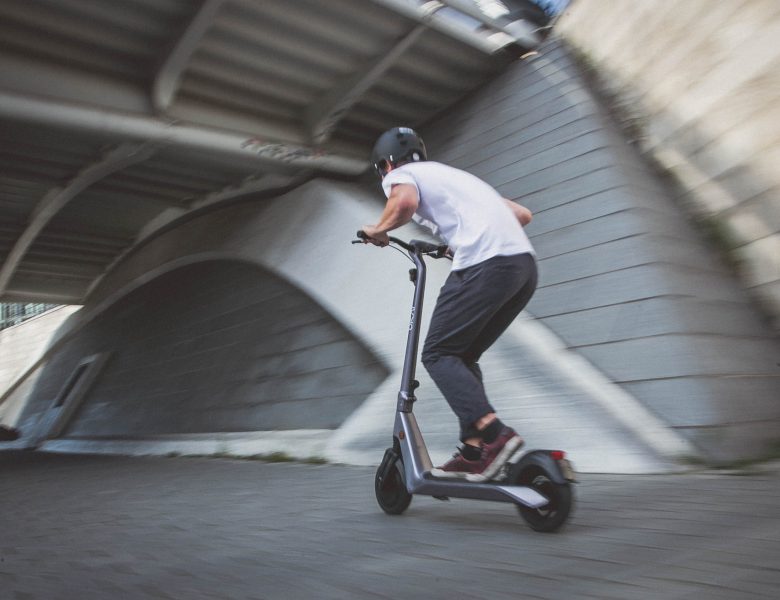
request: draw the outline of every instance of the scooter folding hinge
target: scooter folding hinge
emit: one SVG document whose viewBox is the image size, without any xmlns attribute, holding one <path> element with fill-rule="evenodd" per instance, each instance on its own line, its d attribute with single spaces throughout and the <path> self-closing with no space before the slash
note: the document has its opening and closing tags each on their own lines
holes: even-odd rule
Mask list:
<svg viewBox="0 0 780 600">
<path fill-rule="evenodd" d="M 417 400 L 413 393 L 408 393 L 401 391 L 398 395 L 398 399 L 397 410 L 400 412 L 408 413 L 412 412 L 414 402 Z"/>
</svg>

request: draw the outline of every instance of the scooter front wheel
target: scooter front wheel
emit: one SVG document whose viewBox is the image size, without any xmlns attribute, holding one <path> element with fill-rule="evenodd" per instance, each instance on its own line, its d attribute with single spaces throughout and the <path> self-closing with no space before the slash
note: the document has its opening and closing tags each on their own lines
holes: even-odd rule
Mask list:
<svg viewBox="0 0 780 600">
<path fill-rule="evenodd" d="M 517 506 L 519 513 L 526 522 L 534 531 L 543 532 L 554 532 L 564 524 L 570 513 L 573 503 L 573 491 L 570 483 L 556 483 L 545 470 L 537 466 L 529 466 L 521 471 L 515 479 L 514 483 L 532 488 L 547 498 L 549 503 L 541 507 L 533 508 L 521 505 Z"/>
<path fill-rule="evenodd" d="M 375 480 L 375 492 L 378 503 L 382 510 L 388 514 L 395 515 L 401 514 L 407 509 L 411 502 L 413 496 L 406 489 L 403 472 L 403 464 L 400 460 L 396 460 L 387 470 L 383 464 L 379 467 L 376 473 Z"/>
</svg>

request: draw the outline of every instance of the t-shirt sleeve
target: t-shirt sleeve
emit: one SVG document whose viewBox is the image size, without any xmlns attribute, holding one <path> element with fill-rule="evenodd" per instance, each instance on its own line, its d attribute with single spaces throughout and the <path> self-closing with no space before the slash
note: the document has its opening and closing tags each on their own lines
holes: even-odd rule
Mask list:
<svg viewBox="0 0 780 600">
<path fill-rule="evenodd" d="M 394 170 L 387 174 L 382 181 L 382 187 L 386 197 L 389 197 L 391 193 L 393 185 L 402 184 L 411 184 L 416 188 L 419 196 L 419 189 L 416 181 L 410 173 L 398 170 Z"/>
</svg>

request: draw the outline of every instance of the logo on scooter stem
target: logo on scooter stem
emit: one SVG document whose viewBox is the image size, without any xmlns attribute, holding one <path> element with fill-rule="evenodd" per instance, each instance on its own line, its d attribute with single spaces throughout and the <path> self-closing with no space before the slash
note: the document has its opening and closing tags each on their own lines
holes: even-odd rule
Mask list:
<svg viewBox="0 0 780 600">
<path fill-rule="evenodd" d="M 411 310 L 411 314 L 409 326 L 409 331 L 411 332 L 412 331 L 414 326 L 415 318 L 416 307 L 414 305 Z"/>
</svg>

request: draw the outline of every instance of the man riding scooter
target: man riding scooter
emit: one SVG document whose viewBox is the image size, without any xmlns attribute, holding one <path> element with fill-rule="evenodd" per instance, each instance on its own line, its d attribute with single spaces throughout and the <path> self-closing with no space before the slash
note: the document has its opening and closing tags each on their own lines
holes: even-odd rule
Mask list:
<svg viewBox="0 0 780 600">
<path fill-rule="evenodd" d="M 380 136 L 372 152 L 372 164 L 380 175 L 387 202 L 378 223 L 361 228 L 371 244 L 388 246 L 388 232 L 413 220 L 429 228 L 446 242 L 453 255 L 453 267 L 437 300 L 422 353 L 423 364 L 459 419 L 461 447 L 451 460 L 430 472 L 433 476 L 482 481 L 490 479 L 523 446 L 523 440 L 514 430 L 501 422 L 487 398 L 478 361 L 483 353 L 495 342 L 531 299 L 537 285 L 537 269 L 534 250 L 523 229 L 533 218 L 528 209 L 503 197 L 484 181 L 462 170 L 429 160 L 422 139 L 412 129 L 397 126 Z"/>
</svg>

